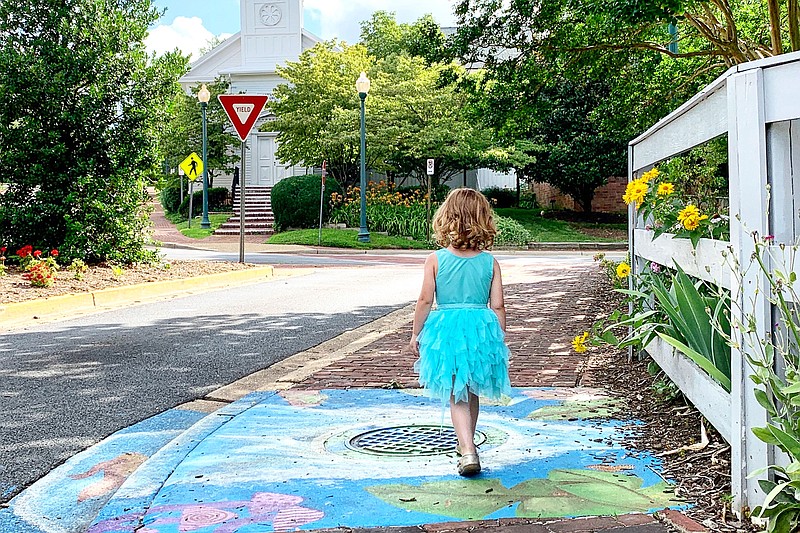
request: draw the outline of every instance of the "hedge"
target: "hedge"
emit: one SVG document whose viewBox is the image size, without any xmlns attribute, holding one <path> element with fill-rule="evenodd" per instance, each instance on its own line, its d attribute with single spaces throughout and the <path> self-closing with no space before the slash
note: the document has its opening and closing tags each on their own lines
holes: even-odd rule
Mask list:
<svg viewBox="0 0 800 533">
<path fill-rule="evenodd" d="M 300 229 L 317 227 L 319 222 L 321 175 L 303 175 L 285 178 L 277 183 L 272 189 L 271 198 L 276 230 L 280 231 L 290 228 Z M 330 209 L 330 200 L 333 193 L 342 193 L 342 188 L 336 180 L 329 177 L 326 180 L 325 191 L 323 199 L 323 220 L 327 220 Z"/>
</svg>

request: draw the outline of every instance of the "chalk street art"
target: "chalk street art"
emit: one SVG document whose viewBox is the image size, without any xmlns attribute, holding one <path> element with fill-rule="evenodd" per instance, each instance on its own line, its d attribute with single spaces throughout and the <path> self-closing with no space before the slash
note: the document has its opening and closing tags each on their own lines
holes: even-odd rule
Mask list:
<svg viewBox="0 0 800 533">
<path fill-rule="evenodd" d="M 478 427 L 479 449 L 484 470 L 477 478 L 466 480 L 456 474 L 455 438 L 446 412 L 438 401 L 425 398 L 418 390 L 334 390 L 255 393 L 229 406 L 230 411 L 204 433 L 189 440 L 179 458 L 159 466 L 152 451 L 135 446 L 119 447 L 74 466 L 51 491 L 66 489 L 74 507 L 101 500 L 104 505 L 93 522 L 75 530 L 93 533 L 182 533 L 241 533 L 348 527 L 407 526 L 456 520 L 614 515 L 683 506 L 658 474 L 659 460 L 649 454 L 625 448 L 625 435 L 636 421 L 620 420 L 622 403 L 594 389 L 515 389 L 511 397 L 484 404 Z M 29 498 L 26 516 L 53 511 Z M 48 521 L 38 520 L 36 532 L 59 533 L 72 530 L 48 527 Z M 37 498 L 47 498 L 47 491 L 38 490 Z"/>
</svg>

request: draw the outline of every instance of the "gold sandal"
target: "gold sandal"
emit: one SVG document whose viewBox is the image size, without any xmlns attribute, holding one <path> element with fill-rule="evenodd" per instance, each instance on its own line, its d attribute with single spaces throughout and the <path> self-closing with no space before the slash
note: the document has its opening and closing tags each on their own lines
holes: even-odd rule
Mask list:
<svg viewBox="0 0 800 533">
<path fill-rule="evenodd" d="M 476 476 L 481 471 L 481 467 L 478 454 L 477 453 L 463 454 L 458 461 L 457 468 L 459 475 L 466 477 Z"/>
</svg>

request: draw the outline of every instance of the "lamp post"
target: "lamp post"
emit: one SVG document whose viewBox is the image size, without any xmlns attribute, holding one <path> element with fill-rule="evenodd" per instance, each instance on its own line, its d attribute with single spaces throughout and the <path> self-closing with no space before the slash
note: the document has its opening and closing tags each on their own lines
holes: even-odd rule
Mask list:
<svg viewBox="0 0 800 533">
<path fill-rule="evenodd" d="M 360 112 L 360 198 L 361 202 L 360 227 L 358 238 L 359 242 L 370 242 L 370 235 L 367 228 L 366 211 L 366 166 L 365 159 L 366 141 L 365 118 L 365 101 L 370 88 L 370 81 L 364 72 L 362 72 L 356 83 L 356 88 L 361 101 Z"/>
<path fill-rule="evenodd" d="M 211 94 L 204 83 L 198 93 L 198 99 L 200 103 L 202 112 L 202 152 L 203 174 L 203 214 L 201 224 L 201 228 L 206 229 L 211 229 L 208 213 L 208 176 L 207 153 L 207 108 Z"/>
</svg>

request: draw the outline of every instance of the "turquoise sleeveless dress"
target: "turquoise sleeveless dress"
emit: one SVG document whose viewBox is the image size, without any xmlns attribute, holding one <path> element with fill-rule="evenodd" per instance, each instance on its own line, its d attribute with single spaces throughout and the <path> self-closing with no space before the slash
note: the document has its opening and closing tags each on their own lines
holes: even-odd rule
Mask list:
<svg viewBox="0 0 800 533">
<path fill-rule="evenodd" d="M 436 252 L 438 267 L 435 290 L 436 308 L 430 312 L 418 337 L 420 357 L 413 367 L 419 374 L 419 380 L 429 396 L 447 402 L 452 394 L 457 401 L 468 401 L 468 392 L 494 399 L 511 392 L 508 372 L 509 350 L 504 341 L 505 336 L 497 316 L 488 306 L 494 263 L 494 257 L 486 251 L 469 258 L 460 257 L 444 248 Z"/>
</svg>

